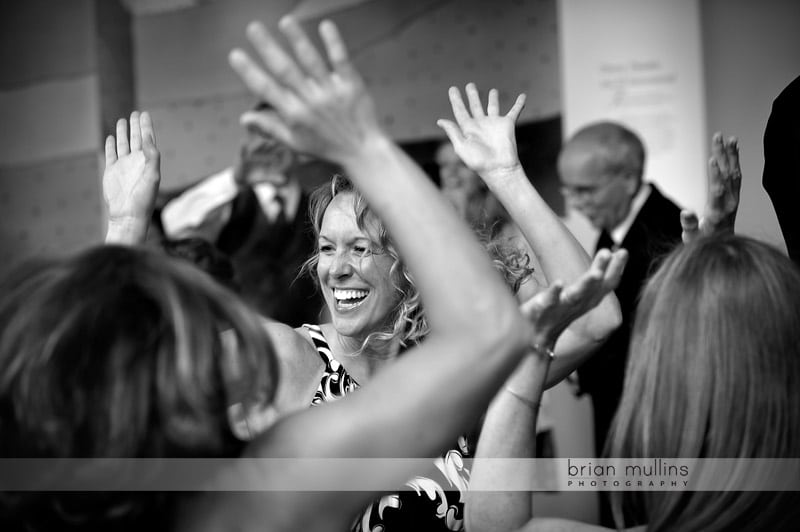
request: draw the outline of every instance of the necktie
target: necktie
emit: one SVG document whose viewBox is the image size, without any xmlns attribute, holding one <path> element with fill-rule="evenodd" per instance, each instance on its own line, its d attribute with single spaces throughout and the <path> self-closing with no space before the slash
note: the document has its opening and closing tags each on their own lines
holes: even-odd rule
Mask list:
<svg viewBox="0 0 800 532">
<path fill-rule="evenodd" d="M 607 230 L 603 229 L 600 234 L 597 241 L 595 248 L 595 253 L 601 249 L 605 248 L 613 251 L 618 247 Z"/>
<path fill-rule="evenodd" d="M 277 207 L 275 216 L 272 223 L 275 225 L 282 225 L 286 224 L 287 220 L 285 200 L 280 194 L 276 194 L 276 195 L 273 201 Z"/>
</svg>

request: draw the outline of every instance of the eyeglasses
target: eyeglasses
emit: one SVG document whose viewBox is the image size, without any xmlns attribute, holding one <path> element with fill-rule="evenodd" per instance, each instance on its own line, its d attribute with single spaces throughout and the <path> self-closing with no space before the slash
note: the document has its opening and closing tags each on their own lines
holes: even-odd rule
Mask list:
<svg viewBox="0 0 800 532">
<path fill-rule="evenodd" d="M 589 197 L 593 197 L 616 181 L 616 176 L 609 178 L 605 183 L 594 185 L 586 185 L 570 186 L 562 185 L 559 189 L 563 197 L 570 199 L 580 199 Z"/>
</svg>

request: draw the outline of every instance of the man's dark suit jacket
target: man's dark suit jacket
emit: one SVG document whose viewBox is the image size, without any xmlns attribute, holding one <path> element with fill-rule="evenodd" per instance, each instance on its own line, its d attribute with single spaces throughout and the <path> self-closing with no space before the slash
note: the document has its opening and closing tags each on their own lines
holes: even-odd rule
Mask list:
<svg viewBox="0 0 800 532">
<path fill-rule="evenodd" d="M 800 141 L 800 76 L 788 85 L 774 101 L 763 139 L 765 163 L 763 173 L 763 186 L 771 198 L 787 247 L 788 254 L 796 264 L 800 265 L 800 212 L 796 203 L 800 195 L 800 174 L 796 154 Z"/>
<path fill-rule="evenodd" d="M 316 251 L 316 242 L 308 214 L 309 198 L 303 191 L 294 219 L 271 223 L 260 206 L 257 198 L 251 187 L 244 187 L 233 200 L 231 218 L 220 234 L 216 243 L 217 247 L 229 255 L 234 265 L 242 298 L 264 315 L 293 327 L 306 323 L 317 323 L 322 305 L 322 298 L 311 275 L 299 275 L 302 264 Z"/>
<path fill-rule="evenodd" d="M 681 239 L 680 209 L 651 183 L 651 192 L 635 219 L 621 245 L 629 253 L 629 259 L 618 287 L 615 292 L 620 304 L 623 321 L 621 325 L 609 338 L 599 351 L 578 369 L 581 391 L 591 395 L 594 411 L 595 446 L 599 457 L 601 452 L 613 417 L 621 397 L 629 343 L 638 297 L 650 273 L 654 271 L 661 260 Z"/>
</svg>

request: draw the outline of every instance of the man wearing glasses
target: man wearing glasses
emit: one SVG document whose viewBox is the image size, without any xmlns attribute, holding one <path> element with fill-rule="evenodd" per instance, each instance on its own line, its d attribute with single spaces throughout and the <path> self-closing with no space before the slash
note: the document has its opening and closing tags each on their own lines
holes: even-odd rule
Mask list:
<svg viewBox="0 0 800 532">
<path fill-rule="evenodd" d="M 588 125 L 576 132 L 565 144 L 558 158 L 558 171 L 562 186 L 561 190 L 568 206 L 583 214 L 600 233 L 595 249 L 623 247 L 629 252 L 629 258 L 622 279 L 616 291 L 623 317 L 623 323 L 609 338 L 603 347 L 578 370 L 581 392 L 590 394 L 593 406 L 596 455 L 601 456 L 607 433 L 621 397 L 629 342 L 637 298 L 649 273 L 655 270 L 656 264 L 681 239 L 680 209 L 651 183 L 643 182 L 645 151 L 642 141 L 636 134 L 620 124 L 609 122 L 600 122 Z M 601 504 L 601 524 L 614 526 L 607 504 Z"/>
</svg>

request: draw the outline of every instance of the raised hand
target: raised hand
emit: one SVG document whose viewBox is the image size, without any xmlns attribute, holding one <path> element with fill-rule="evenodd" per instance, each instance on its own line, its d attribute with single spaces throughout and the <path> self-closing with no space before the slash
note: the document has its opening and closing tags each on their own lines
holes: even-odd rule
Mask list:
<svg viewBox="0 0 800 532">
<path fill-rule="evenodd" d="M 245 113 L 242 118 L 244 125 L 254 126 L 272 135 L 295 150 L 343 164 L 363 148 L 364 141 L 382 133 L 378 123 L 374 103 L 361 77 L 349 60 L 347 50 L 335 25 L 328 20 L 320 23 L 319 32 L 327 52 L 327 62 L 318 52 L 296 20 L 289 15 L 280 20 L 280 28 L 293 48 L 293 54 L 287 53 L 260 22 L 252 22 L 247 29 L 248 38 L 263 62 L 263 67 L 239 48 L 229 54 L 229 63 L 253 94 L 271 104 L 275 111 Z"/>
<path fill-rule="evenodd" d="M 702 218 L 698 219 L 694 212 L 687 210 L 681 211 L 682 239 L 686 244 L 701 235 L 709 235 L 717 233 L 733 233 L 739 204 L 741 181 L 741 173 L 738 150 L 738 140 L 734 137 L 730 137 L 725 141 L 721 133 L 717 132 L 712 136 L 711 156 L 708 163 L 707 179 L 708 183 L 708 197 Z"/>
<path fill-rule="evenodd" d="M 144 240 L 155 203 L 160 181 L 160 155 L 156 146 L 153 125 L 148 112 L 139 113 L 135 111 L 130 115 L 130 129 L 125 119 L 118 120 L 116 127 L 116 138 L 111 134 L 105 140 L 105 168 L 102 182 L 104 198 L 108 213 L 108 231 L 106 242 L 137 244 Z"/>
<path fill-rule="evenodd" d="M 541 347 L 551 348 L 564 330 L 574 321 L 598 305 L 605 296 L 616 288 L 621 278 L 628 256 L 624 249 L 613 252 L 603 249 L 597 253 L 588 270 L 571 284 L 564 286 L 559 282 L 554 283 L 522 304 L 520 309 L 533 325 L 534 335 L 533 343 Z"/>
<path fill-rule="evenodd" d="M 469 104 L 469 111 L 465 105 L 458 87 L 451 87 L 448 92 L 455 121 L 441 119 L 436 122 L 446 133 L 456 152 L 465 164 L 486 180 L 498 177 L 504 173 L 516 170 L 520 167 L 514 130 L 516 121 L 524 106 L 525 94 L 519 95 L 510 110 L 504 115 L 499 115 L 499 101 L 498 92 L 495 88 L 489 91 L 486 110 L 484 111 L 475 83 L 468 83 L 465 90 Z"/>
</svg>

